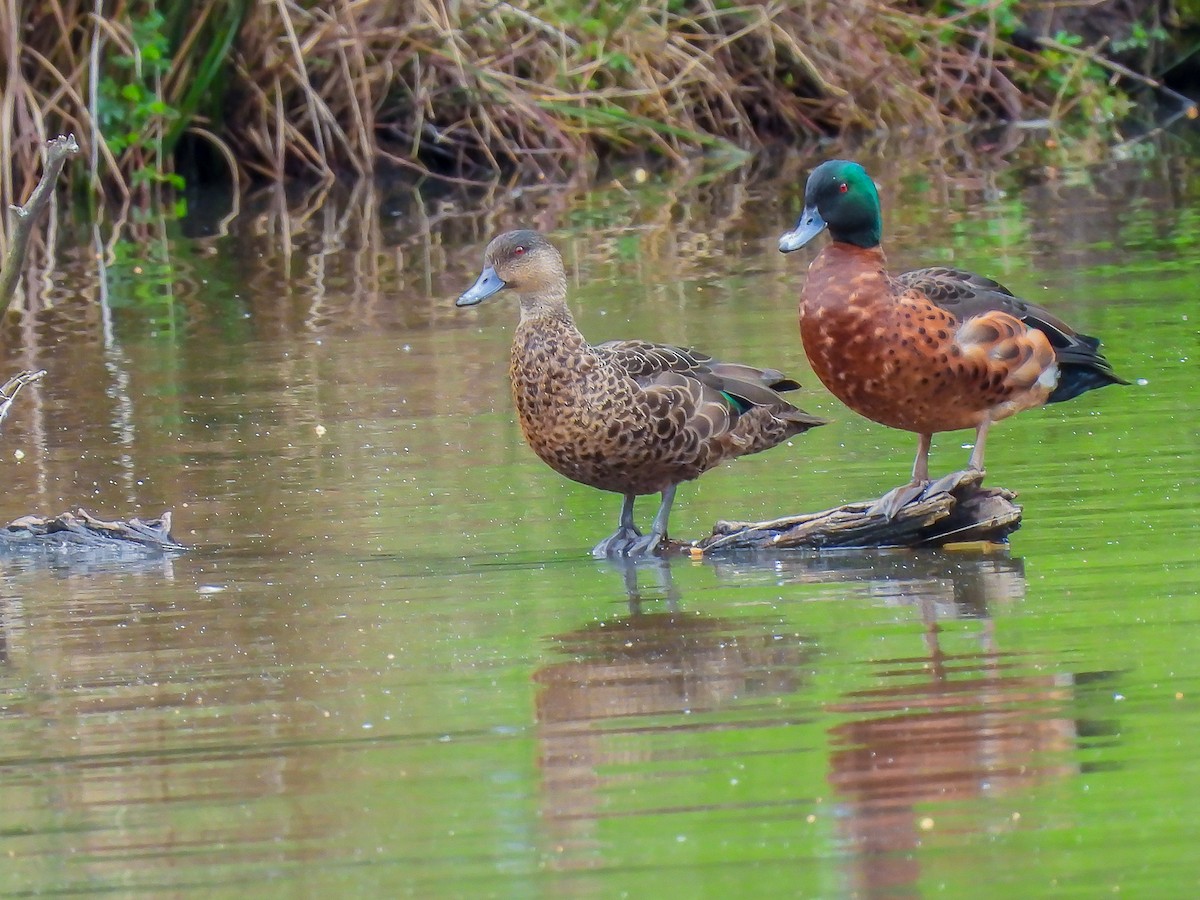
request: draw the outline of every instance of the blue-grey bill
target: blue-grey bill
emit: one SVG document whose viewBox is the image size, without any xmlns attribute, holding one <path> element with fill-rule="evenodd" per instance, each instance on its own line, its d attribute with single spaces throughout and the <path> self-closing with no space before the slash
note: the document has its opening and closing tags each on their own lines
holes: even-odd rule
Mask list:
<svg viewBox="0 0 1200 900">
<path fill-rule="evenodd" d="M 804 246 L 826 229 L 827 224 L 814 207 L 805 207 L 794 229 L 781 236 L 778 244 L 780 252 L 786 253 L 799 249 Z"/>
<path fill-rule="evenodd" d="M 475 283 L 456 300 L 456 307 L 463 307 L 473 306 L 490 297 L 501 290 L 506 286 L 505 282 L 499 278 L 494 268 L 490 266 L 484 268 Z"/>
</svg>

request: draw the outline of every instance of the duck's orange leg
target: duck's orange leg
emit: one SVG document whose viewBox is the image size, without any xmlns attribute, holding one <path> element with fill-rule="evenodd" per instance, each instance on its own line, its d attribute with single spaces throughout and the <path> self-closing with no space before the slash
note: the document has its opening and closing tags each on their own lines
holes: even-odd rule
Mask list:
<svg viewBox="0 0 1200 900">
<path fill-rule="evenodd" d="M 942 492 L 952 493 L 958 485 L 962 483 L 965 475 L 969 472 L 984 473 L 983 461 L 986 438 L 991 422 L 990 418 L 985 420 L 977 427 L 973 450 L 966 471 L 956 471 L 943 476 L 936 481 L 928 483 L 921 496 L 930 497 Z"/>
<path fill-rule="evenodd" d="M 920 497 L 929 483 L 928 466 L 928 457 L 931 445 L 932 434 L 918 434 L 918 450 L 914 462 L 911 481 L 888 492 L 869 508 L 868 513 L 881 515 L 890 520 L 908 503 Z"/>
<path fill-rule="evenodd" d="M 919 440 L 918 449 L 912 472 L 912 484 L 923 484 L 929 481 L 928 467 L 928 457 L 931 446 L 932 434 L 919 434 Z"/>
<path fill-rule="evenodd" d="M 984 450 L 986 437 L 991 423 L 990 418 L 984 420 L 978 427 L 976 431 L 976 437 L 974 447 L 969 462 L 969 467 L 981 472 L 984 471 Z"/>
</svg>

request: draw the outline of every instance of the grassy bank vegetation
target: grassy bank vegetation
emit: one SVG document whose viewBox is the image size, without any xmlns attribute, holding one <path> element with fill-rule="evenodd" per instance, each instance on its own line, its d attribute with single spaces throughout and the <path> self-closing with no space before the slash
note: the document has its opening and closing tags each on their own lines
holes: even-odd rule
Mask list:
<svg viewBox="0 0 1200 900">
<path fill-rule="evenodd" d="M 0 138 L 14 167 L 0 167 L 0 199 L 8 202 L 36 177 L 38 152 L 47 136 L 73 130 L 90 165 L 74 169 L 115 196 L 177 185 L 181 158 L 244 177 L 330 176 L 338 172 L 368 173 L 387 165 L 474 179 L 501 170 L 542 177 L 585 166 L 606 155 L 654 154 L 670 158 L 716 148 L 749 149 L 775 141 L 800 142 L 818 135 L 905 130 L 937 135 L 973 122 L 1048 117 L 1109 126 L 1126 102 L 1110 71 L 1069 40 L 1024 51 L 1015 45 L 1021 5 L 1011 0 L 900 3 L 829 0 L 336 0 L 325 3 L 251 0 L 29 0 L 0 4 Z"/>
</svg>

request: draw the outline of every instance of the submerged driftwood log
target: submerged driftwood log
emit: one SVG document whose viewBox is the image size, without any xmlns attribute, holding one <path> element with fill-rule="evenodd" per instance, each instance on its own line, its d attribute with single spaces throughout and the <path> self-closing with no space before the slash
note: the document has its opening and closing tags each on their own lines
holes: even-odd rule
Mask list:
<svg viewBox="0 0 1200 900">
<path fill-rule="evenodd" d="M 983 473 L 967 469 L 940 479 L 904 506 L 890 519 L 872 509 L 878 501 L 857 502 L 811 514 L 797 515 L 761 522 L 717 522 L 710 537 L 698 541 L 693 551 L 705 554 L 763 548 L 869 548 L 935 546 L 963 542 L 1001 542 L 1020 525 L 1021 508 L 1013 503 L 1016 494 L 1003 488 L 982 488 Z"/>
<path fill-rule="evenodd" d="M 135 518 L 129 520 L 103 521 L 81 509 L 52 517 L 25 516 L 13 521 L 0 530 L 0 555 L 15 554 L 78 552 L 93 554 L 100 552 L 120 556 L 147 557 L 179 552 L 188 548 L 174 540 L 170 533 L 172 513 L 166 512 L 159 518 L 145 521 Z"/>
<path fill-rule="evenodd" d="M 85 553 L 106 558 L 146 558 L 186 550 L 170 535 L 171 513 L 166 511 L 160 518 L 145 521 L 135 518 L 129 520 L 104 521 L 80 509 L 52 517 L 29 515 L 17 519 L 0 529 L 0 556 L 51 554 L 57 557 L 65 552 L 73 554 Z M 46 371 L 22 371 L 0 386 L 0 423 L 4 419 L 21 388 L 42 378 Z"/>
</svg>

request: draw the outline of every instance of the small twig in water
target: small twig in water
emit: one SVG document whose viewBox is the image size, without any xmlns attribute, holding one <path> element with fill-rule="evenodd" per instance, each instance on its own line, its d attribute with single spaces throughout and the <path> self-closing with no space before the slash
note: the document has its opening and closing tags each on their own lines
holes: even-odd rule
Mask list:
<svg viewBox="0 0 1200 900">
<path fill-rule="evenodd" d="M 37 371 L 22 371 L 11 378 L 0 387 L 0 423 L 3 422 L 17 394 L 25 385 L 38 381 L 47 373 L 44 369 Z"/>
</svg>

